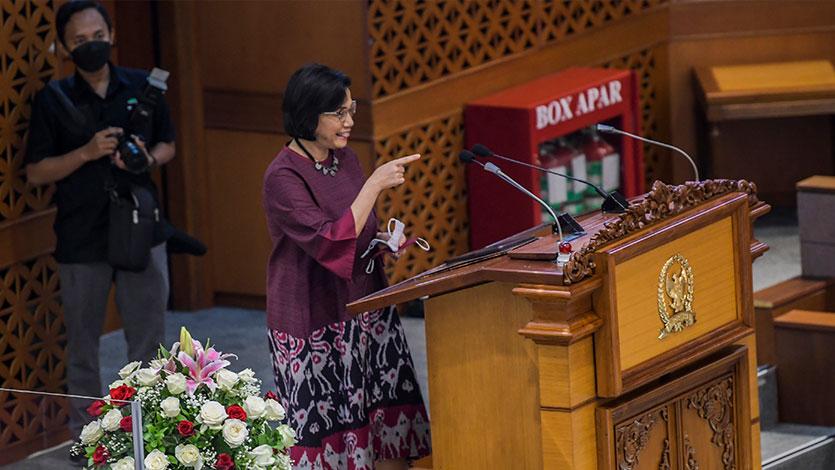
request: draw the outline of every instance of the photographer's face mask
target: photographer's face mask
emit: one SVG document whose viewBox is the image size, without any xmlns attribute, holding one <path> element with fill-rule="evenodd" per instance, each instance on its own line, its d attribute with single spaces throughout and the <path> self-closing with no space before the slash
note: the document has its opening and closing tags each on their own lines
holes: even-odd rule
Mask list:
<svg viewBox="0 0 835 470">
<path fill-rule="evenodd" d="M 77 67 L 86 72 L 94 72 L 99 70 L 109 61 L 111 53 L 111 43 L 107 41 L 98 41 L 90 41 L 86 42 L 72 50 L 71 55 L 73 61 Z"/>
</svg>

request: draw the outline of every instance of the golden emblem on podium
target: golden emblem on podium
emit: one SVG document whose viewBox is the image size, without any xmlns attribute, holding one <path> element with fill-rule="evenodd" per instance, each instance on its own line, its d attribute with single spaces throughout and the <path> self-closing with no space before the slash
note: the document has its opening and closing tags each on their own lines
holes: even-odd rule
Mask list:
<svg viewBox="0 0 835 470">
<path fill-rule="evenodd" d="M 692 270 L 687 259 L 680 254 L 675 254 L 666 261 L 659 275 L 658 294 L 658 311 L 660 319 L 664 325 L 661 329 L 658 337 L 659 341 L 672 333 L 679 332 L 695 323 L 696 319 L 692 307 L 694 287 Z M 678 266 L 679 270 L 673 270 L 674 266 Z"/>
</svg>

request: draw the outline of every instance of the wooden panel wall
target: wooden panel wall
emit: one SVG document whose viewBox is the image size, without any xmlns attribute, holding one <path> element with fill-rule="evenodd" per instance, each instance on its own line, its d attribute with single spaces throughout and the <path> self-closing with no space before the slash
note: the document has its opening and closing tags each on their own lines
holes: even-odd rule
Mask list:
<svg viewBox="0 0 835 470">
<path fill-rule="evenodd" d="M 385 194 L 376 206 L 382 219 L 395 216 L 405 221 L 411 235 L 422 235 L 432 243 L 433 253 L 413 251 L 388 268 L 393 281 L 402 280 L 467 249 L 466 187 L 457 156 L 463 143 L 463 105 L 474 99 L 571 66 L 602 66 L 634 69 L 640 78 L 643 134 L 664 141 L 670 141 L 696 154 L 696 140 L 691 69 L 694 65 L 835 56 L 835 3 L 800 0 L 652 0 L 551 2 L 542 0 L 463 2 L 417 2 L 410 0 L 372 0 L 368 2 L 211 2 L 192 9 L 194 54 L 183 56 L 197 71 L 187 84 L 199 95 L 199 134 L 193 140 L 206 148 L 196 158 L 205 161 L 206 177 L 187 198 L 200 198 L 205 217 L 204 237 L 222 236 L 211 243 L 208 292 L 262 297 L 264 284 L 262 274 L 268 253 L 260 197 L 253 189 L 237 190 L 243 185 L 261 188 L 261 177 L 243 182 L 231 175 L 257 177 L 287 137 L 281 135 L 280 97 L 290 73 L 305 62 L 318 61 L 347 71 L 355 81 L 352 91 L 360 100 L 360 111 L 352 142 L 367 168 L 417 150 L 426 158 L 411 169 L 405 186 Z M 662 149 L 645 145 L 646 179 L 679 182 L 690 177 L 687 164 Z M 249 232 L 243 252 L 233 256 L 226 249 L 239 241 L 225 227 Z M 210 193 L 227 197 L 225 209 L 210 206 Z M 229 144 L 216 142 L 221 135 L 241 144 L 231 154 Z M 247 167 L 234 172 L 221 171 L 237 165 Z"/>
<path fill-rule="evenodd" d="M 388 268 L 391 279 L 396 282 L 416 274 L 468 249 L 468 232 L 464 170 L 456 158 L 463 145 L 463 107 L 468 101 L 574 65 L 592 65 L 636 69 L 640 80 L 645 135 L 664 138 L 667 129 L 665 125 L 666 13 L 664 1 L 636 2 L 500 2 L 492 8 L 463 2 L 375 2 L 369 5 L 373 91 L 374 132 L 378 164 L 417 150 L 427 157 L 407 173 L 407 184 L 382 196 L 377 209 L 384 218 L 399 217 L 416 236 L 424 236 L 434 248 L 430 253 L 411 251 Z M 650 148 L 646 157 L 651 176 L 657 173 L 658 152 Z"/>
<path fill-rule="evenodd" d="M 26 182 L 23 164 L 24 148 L 31 110 L 31 100 L 49 79 L 66 77 L 74 69 L 67 57 L 59 56 L 55 28 L 55 12 L 64 0 L 3 2 L 0 6 L 0 34 L 6 41 L 0 44 L 0 102 L 0 247 L 0 385 L 4 387 L 65 393 L 65 333 L 57 267 L 53 254 L 55 237 L 52 227 L 55 211 L 52 200 L 55 190 L 54 185 L 35 187 Z M 59 443 L 68 438 L 66 403 L 61 400 L 0 392 L 0 464 L 16 461 L 41 448 Z M 117 3 L 107 0 L 103 2 L 115 24 L 125 21 L 124 38 L 114 50 L 113 62 L 148 68 L 153 65 L 151 14 L 148 2 Z M 120 322 L 111 295 L 105 331 L 119 328 Z"/>
<path fill-rule="evenodd" d="M 60 304 L 57 265 L 51 254 L 55 242 L 51 226 L 55 211 L 51 206 L 54 186 L 36 188 L 26 184 L 23 167 L 24 146 L 33 96 L 49 79 L 58 74 L 60 66 L 57 56 L 50 48 L 55 39 L 54 22 L 55 3 L 50 1 L 34 2 L 4 2 L 0 8 L 0 34 L 5 40 L 0 45 L 0 130 L 0 268 L 0 387 L 57 392 L 64 392 L 64 327 Z M 67 403 L 61 400 L 0 392 L 0 465 L 14 461 L 45 445 L 53 445 L 66 439 Z"/>
<path fill-rule="evenodd" d="M 703 0 L 692 2 L 681 2 L 670 9 L 669 22 L 670 27 L 669 62 L 670 137 L 673 142 L 699 159 L 693 68 L 701 66 L 821 59 L 828 59 L 835 62 L 835 2 L 806 0 L 721 1 Z M 784 169 L 772 158 L 775 147 L 795 147 L 782 158 L 804 161 L 811 157 L 803 151 L 806 139 L 819 149 L 821 144 L 829 139 L 829 161 L 833 159 L 831 143 L 833 132 L 825 129 L 815 137 L 798 133 L 789 134 L 790 128 L 784 124 L 782 128 L 772 124 L 779 120 L 739 121 L 718 131 L 727 133 L 731 146 L 722 152 L 728 154 L 737 154 L 751 165 L 767 166 Z M 691 172 L 687 163 L 675 160 L 673 180 L 680 181 L 690 176 Z M 791 128 L 814 126 L 820 130 L 821 126 L 814 118 L 802 118 L 791 123 Z M 756 181 L 764 190 L 774 186 L 777 179 L 766 176 L 768 180 Z M 789 182 L 789 190 L 793 197 L 793 182 Z M 740 132 L 729 128 L 741 126 Z"/>
<path fill-rule="evenodd" d="M 191 2 L 173 2 L 160 4 L 161 41 L 172 46 L 163 52 L 163 62 L 173 69 L 174 89 L 171 94 L 179 127 L 178 156 L 168 186 L 171 197 L 180 199 L 172 210 L 175 221 L 190 228 L 209 244 L 209 253 L 203 261 L 186 260 L 173 271 L 174 292 L 199 285 L 199 293 L 174 298 L 175 306 L 182 308 L 204 307 L 219 301 L 263 308 L 266 263 L 270 247 L 261 200 L 262 177 L 267 165 L 288 139 L 283 133 L 281 110 L 282 93 L 290 74 L 305 63 L 321 62 L 348 72 L 352 79 L 352 92 L 361 105 L 351 143 L 366 165 L 371 161 L 371 116 L 369 111 L 370 83 L 366 67 L 365 12 L 363 3 L 331 0 L 316 2 L 244 2 L 220 1 L 195 4 Z"/>
</svg>

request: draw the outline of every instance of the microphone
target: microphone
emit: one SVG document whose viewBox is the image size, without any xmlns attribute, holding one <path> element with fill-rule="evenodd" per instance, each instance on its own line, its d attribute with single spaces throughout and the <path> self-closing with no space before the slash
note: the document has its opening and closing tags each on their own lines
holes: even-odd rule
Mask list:
<svg viewBox="0 0 835 470">
<path fill-rule="evenodd" d="M 484 157 L 492 157 L 504 160 L 552 174 L 563 177 L 570 180 L 579 182 L 587 185 L 594 189 L 604 200 L 602 207 L 603 212 L 610 213 L 620 213 L 625 211 L 630 203 L 620 194 L 614 191 L 608 193 L 601 188 L 591 182 L 558 172 L 539 166 L 506 157 L 496 154 L 482 144 L 476 144 L 472 147 L 472 151 L 479 156 Z"/>
<path fill-rule="evenodd" d="M 484 167 L 484 164 L 476 160 L 476 157 L 474 153 L 465 149 L 459 153 L 459 158 L 462 162 L 466 163 L 470 163 L 474 162 Z"/>
<path fill-rule="evenodd" d="M 696 182 L 700 181 L 699 172 L 696 164 L 692 158 L 684 151 L 682 149 L 675 146 L 654 140 L 643 137 L 621 130 L 609 125 L 601 124 L 596 124 L 595 129 L 600 132 L 619 134 L 623 135 L 645 142 L 660 146 L 677 152 L 684 156 L 690 163 L 694 172 Z"/>
<path fill-rule="evenodd" d="M 559 247 L 562 251 L 564 243 L 562 228 L 559 219 L 549 204 L 548 204 L 525 188 L 520 184 L 502 172 L 499 167 L 489 162 L 485 164 L 477 160 L 474 153 L 466 149 L 459 152 L 459 159 L 465 163 L 476 163 L 480 165 L 487 171 L 494 174 L 498 177 L 512 186 L 521 192 L 527 195 L 536 201 L 546 209 L 554 219 L 554 223 L 552 227 L 556 226 L 559 237 Z M 567 246 L 570 250 L 570 245 Z"/>
</svg>

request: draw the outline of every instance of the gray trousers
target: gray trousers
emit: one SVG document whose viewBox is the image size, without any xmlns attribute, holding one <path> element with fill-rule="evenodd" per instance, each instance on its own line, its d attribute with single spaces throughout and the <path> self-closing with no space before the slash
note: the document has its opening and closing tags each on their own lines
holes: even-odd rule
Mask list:
<svg viewBox="0 0 835 470">
<path fill-rule="evenodd" d="M 156 356 L 157 351 L 164 338 L 164 319 L 169 293 L 167 255 L 164 243 L 152 248 L 150 265 L 143 271 L 135 273 L 113 269 L 107 262 L 71 264 L 59 264 L 60 285 L 67 339 L 66 363 L 68 393 L 97 397 L 102 395 L 99 367 L 99 341 L 103 327 L 111 285 L 115 282 L 116 292 L 115 298 L 128 346 L 128 361 L 141 361 L 145 364 Z M 72 399 L 70 409 L 70 429 L 76 436 L 90 419 L 85 409 L 92 403 L 88 400 Z"/>
</svg>

